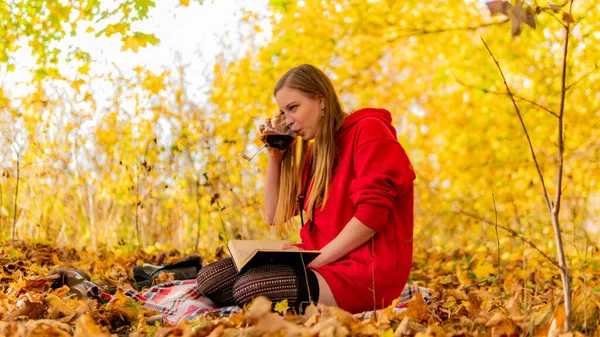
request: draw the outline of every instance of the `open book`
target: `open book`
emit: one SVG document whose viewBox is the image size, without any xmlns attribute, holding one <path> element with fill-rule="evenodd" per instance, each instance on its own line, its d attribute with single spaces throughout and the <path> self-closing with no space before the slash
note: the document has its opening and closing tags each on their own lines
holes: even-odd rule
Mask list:
<svg viewBox="0 0 600 337">
<path fill-rule="evenodd" d="M 253 267 L 268 264 L 285 264 L 294 267 L 301 267 L 306 266 L 316 258 L 321 253 L 317 250 L 285 250 L 281 249 L 282 245 L 287 241 L 271 240 L 230 240 L 227 246 L 237 271 L 241 272 Z"/>
</svg>

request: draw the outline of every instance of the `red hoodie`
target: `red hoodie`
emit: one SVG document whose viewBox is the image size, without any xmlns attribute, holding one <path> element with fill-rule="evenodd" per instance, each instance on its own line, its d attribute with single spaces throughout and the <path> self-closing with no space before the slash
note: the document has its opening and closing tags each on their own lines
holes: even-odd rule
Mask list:
<svg viewBox="0 0 600 337">
<path fill-rule="evenodd" d="M 374 257 L 375 301 L 378 308 L 386 307 L 399 296 L 408 279 L 412 264 L 413 234 L 413 182 L 415 174 L 407 155 L 397 139 L 395 128 L 391 125 L 391 114 L 385 109 L 365 108 L 350 114 L 346 119 L 336 137 L 339 163 L 334 174 L 324 209 L 316 206 L 313 225 L 310 231 L 309 219 L 299 233 L 303 241 L 299 246 L 304 249 L 321 249 L 338 235 L 350 219 L 354 217 L 378 233 L 374 236 L 375 253 Z M 314 269 L 327 281 L 339 307 L 352 313 L 373 309 L 372 247 L 371 239 L 368 242 L 334 263 Z M 309 165 L 306 165 L 303 179 L 306 180 Z"/>
</svg>

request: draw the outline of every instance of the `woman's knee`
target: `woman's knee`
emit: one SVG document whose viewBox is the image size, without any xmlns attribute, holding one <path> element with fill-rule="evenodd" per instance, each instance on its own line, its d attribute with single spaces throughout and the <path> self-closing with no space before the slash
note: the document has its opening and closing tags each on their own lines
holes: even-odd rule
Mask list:
<svg viewBox="0 0 600 337">
<path fill-rule="evenodd" d="M 216 291 L 227 283 L 234 283 L 237 273 L 231 258 L 226 259 L 220 260 L 204 266 L 199 271 L 196 278 L 198 290 L 203 294 L 208 295 L 212 292 Z"/>
</svg>

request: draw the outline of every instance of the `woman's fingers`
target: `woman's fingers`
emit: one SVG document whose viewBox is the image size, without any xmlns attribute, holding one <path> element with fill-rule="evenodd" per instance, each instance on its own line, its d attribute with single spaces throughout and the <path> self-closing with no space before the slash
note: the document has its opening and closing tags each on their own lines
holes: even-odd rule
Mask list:
<svg viewBox="0 0 600 337">
<path fill-rule="evenodd" d="M 299 251 L 302 250 L 298 247 L 294 245 L 287 243 L 283 243 L 282 245 L 282 249 L 285 250 L 295 250 Z"/>
</svg>

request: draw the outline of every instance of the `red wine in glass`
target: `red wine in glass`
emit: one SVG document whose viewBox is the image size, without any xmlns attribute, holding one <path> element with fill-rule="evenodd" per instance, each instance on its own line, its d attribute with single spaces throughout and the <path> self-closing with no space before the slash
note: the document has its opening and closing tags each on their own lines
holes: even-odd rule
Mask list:
<svg viewBox="0 0 600 337">
<path fill-rule="evenodd" d="M 292 144 L 296 136 L 296 135 L 292 129 L 291 125 L 287 125 L 281 115 L 278 115 L 264 125 L 264 129 L 260 129 L 264 136 L 263 140 L 265 144 L 253 155 L 248 155 L 244 153 L 239 153 L 238 158 L 239 162 L 245 170 L 251 173 L 256 173 L 256 167 L 250 162 L 266 148 L 269 147 L 280 150 L 285 150 Z"/>
<path fill-rule="evenodd" d="M 269 146 L 276 149 L 283 150 L 289 147 L 293 141 L 294 137 L 290 135 L 274 134 L 268 134 L 266 135 L 265 136 L 265 143 Z"/>
</svg>

